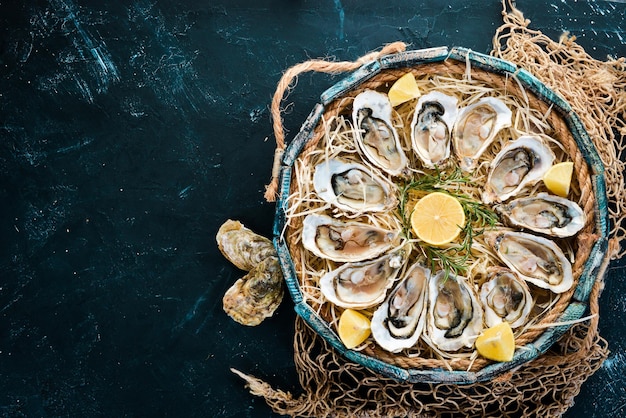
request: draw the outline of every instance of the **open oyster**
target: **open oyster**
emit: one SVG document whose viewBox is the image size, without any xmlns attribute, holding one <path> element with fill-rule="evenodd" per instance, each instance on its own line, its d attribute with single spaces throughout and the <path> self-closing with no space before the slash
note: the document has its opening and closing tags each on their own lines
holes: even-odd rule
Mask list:
<svg viewBox="0 0 626 418">
<path fill-rule="evenodd" d="M 305 248 L 320 257 L 340 262 L 356 262 L 373 258 L 383 253 L 392 247 L 397 241 L 399 231 L 393 231 L 381 229 L 368 224 L 357 222 L 342 222 L 325 215 L 310 214 L 306 216 L 303 222 L 302 241 Z"/>
<path fill-rule="evenodd" d="M 422 334 L 426 316 L 428 282 L 430 275 L 430 270 L 417 262 L 409 269 L 405 275 L 390 293 L 386 301 L 374 312 L 371 322 L 371 330 L 374 340 L 384 349 L 394 353 L 413 346 Z"/>
<path fill-rule="evenodd" d="M 464 277 L 441 271 L 429 279 L 428 302 L 429 300 L 426 328 L 427 342 L 444 351 L 455 351 L 464 346 L 470 348 L 483 329 L 483 312 L 474 289 L 469 285 Z"/>
<path fill-rule="evenodd" d="M 511 125 L 512 112 L 501 100 L 491 97 L 486 97 L 473 104 L 464 108 L 460 111 L 455 125 L 453 137 L 453 146 L 456 154 L 460 161 L 460 168 L 466 171 L 470 171 L 475 167 L 476 161 L 493 141 L 500 130 Z"/>
<path fill-rule="evenodd" d="M 407 260 L 411 251 L 411 244 L 406 244 L 393 252 L 369 261 L 354 263 L 347 263 L 338 268 L 327 273 L 321 278 L 319 283 L 320 289 L 326 299 L 338 306 L 346 308 L 361 309 L 373 306 L 383 301 L 387 291 L 392 285 L 398 273 Z"/>
<path fill-rule="evenodd" d="M 533 306 L 533 300 L 527 285 L 515 273 L 508 269 L 504 268 L 493 268 L 490 272 L 487 281 L 481 286 L 480 295 L 480 299 L 484 308 L 485 318 L 485 322 L 488 327 L 494 326 L 501 322 L 508 321 L 512 328 L 516 328 L 525 324 Z"/>
<path fill-rule="evenodd" d="M 412 145 L 414 150 L 425 166 L 430 168 L 441 165 L 449 158 L 450 152 L 450 142 L 453 125 L 457 116 L 457 98 L 434 91 L 421 97 L 418 101 L 411 125 L 411 131 Z"/>
<path fill-rule="evenodd" d="M 219 229 L 216 236 L 218 247 L 224 256 L 237 267 L 246 271 L 250 271 L 266 258 L 270 256 L 276 256 L 275 248 L 270 240 L 253 232 L 238 221 L 231 220 L 227 220 Z"/>
<path fill-rule="evenodd" d="M 355 96 L 352 117 L 356 133 L 355 138 L 358 146 L 369 160 L 375 165 L 392 175 L 401 175 L 407 165 L 407 158 L 402 148 L 398 134 L 392 124 L 392 107 L 387 95 L 371 90 L 367 90 Z"/>
<path fill-rule="evenodd" d="M 579 205 L 568 199 L 543 193 L 533 196 L 515 199 L 508 203 L 495 206 L 494 210 L 500 214 L 508 225 L 532 230 L 541 233 L 557 237 L 564 237 L 573 236 L 583 228 L 586 222 L 585 213 Z"/>
<path fill-rule="evenodd" d="M 541 139 L 531 136 L 523 136 L 509 143 L 497 154 L 492 163 L 482 198 L 485 203 L 502 202 L 519 193 L 525 186 L 534 184 L 541 179 L 547 170 L 551 167 L 555 157 L 551 150 L 545 145 Z"/>
<path fill-rule="evenodd" d="M 539 287 L 550 290 L 555 293 L 562 293 L 570 289 L 573 284 L 573 276 L 570 262 L 559 247 L 552 240 L 526 233 L 504 230 L 485 231 L 484 236 L 487 243 L 493 247 L 500 259 L 523 279 Z"/>
<path fill-rule="evenodd" d="M 318 164 L 315 168 L 313 179 L 314 188 L 319 197 L 340 209 L 351 212 L 363 212 L 382 211 L 396 206 L 396 198 L 392 191 L 393 185 L 361 164 L 344 162 L 336 159 L 331 159 Z"/>
<path fill-rule="evenodd" d="M 277 257 L 269 256 L 261 262 L 242 278 L 237 280 L 227 291 L 223 298 L 223 309 L 234 320 L 244 325 L 253 326 L 260 324 L 267 317 L 271 317 L 282 301 L 284 291 L 282 286 L 283 276 Z"/>
</svg>

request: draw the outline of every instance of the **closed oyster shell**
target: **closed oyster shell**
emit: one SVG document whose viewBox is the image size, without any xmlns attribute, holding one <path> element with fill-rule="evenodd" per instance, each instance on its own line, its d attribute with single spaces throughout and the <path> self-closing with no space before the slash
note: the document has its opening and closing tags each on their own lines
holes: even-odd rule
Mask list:
<svg viewBox="0 0 626 418">
<path fill-rule="evenodd" d="M 223 298 L 223 309 L 232 319 L 241 324 L 249 326 L 259 325 L 267 317 L 271 317 L 280 304 L 284 293 L 282 284 L 283 276 L 277 257 L 269 256 L 260 263 L 242 278 L 237 280 L 227 291 Z"/>
<path fill-rule="evenodd" d="M 459 113 L 454 129 L 453 140 L 453 144 L 455 152 L 460 161 L 460 167 L 465 171 L 470 171 L 475 167 L 476 161 L 483 153 L 493 141 L 500 130 L 511 125 L 512 112 L 501 100 L 491 97 L 486 97 L 473 104 L 462 109 Z"/>
<path fill-rule="evenodd" d="M 227 220 L 219 229 L 216 236 L 218 247 L 224 256 L 237 267 L 246 271 L 250 271 L 266 258 L 270 256 L 276 256 L 276 251 L 271 241 L 264 237 L 253 232 L 238 221 L 231 220 Z"/>
<path fill-rule="evenodd" d="M 523 136 L 506 145 L 496 156 L 491 164 L 489 173 L 482 198 L 485 203 L 502 202 L 517 194 L 526 186 L 534 184 L 540 180 L 548 169 L 552 166 L 555 156 L 548 146 L 539 138 L 531 136 Z"/>
<path fill-rule="evenodd" d="M 354 100 L 352 117 L 355 130 L 355 139 L 358 147 L 365 155 L 370 162 L 390 174 L 396 176 L 401 175 L 407 166 L 408 160 L 402 148 L 398 134 L 392 123 L 392 107 L 387 95 L 371 90 L 366 90 L 356 96 Z"/>
<path fill-rule="evenodd" d="M 434 91 L 421 97 L 418 101 L 411 125 L 411 136 L 413 149 L 425 166 L 429 168 L 442 165 L 449 158 L 450 152 L 450 144 L 453 126 L 457 115 L 457 98 L 435 91 Z"/>
<path fill-rule="evenodd" d="M 395 207 L 397 200 L 392 191 L 394 186 L 388 181 L 361 164 L 345 162 L 337 159 L 331 159 L 318 164 L 315 168 L 313 179 L 314 188 L 318 196 L 325 201 L 345 211 L 356 213 L 382 211 Z"/>
<path fill-rule="evenodd" d="M 426 327 L 427 342 L 444 351 L 456 351 L 463 347 L 471 348 L 483 328 L 483 311 L 475 291 L 467 282 L 466 278 L 449 273 L 447 276 L 445 271 L 440 271 L 429 279 L 428 300 L 429 302 Z"/>
<path fill-rule="evenodd" d="M 564 237 L 573 236 L 583 228 L 586 222 L 586 215 L 579 205 L 568 199 L 540 192 L 539 195 L 515 199 L 506 204 L 496 205 L 493 209 L 500 214 L 508 225 L 527 229 L 547 235 L 558 237 Z"/>
<path fill-rule="evenodd" d="M 521 278 L 542 288 L 550 290 L 555 293 L 564 293 L 573 286 L 573 277 L 571 264 L 560 248 L 552 241 L 546 238 L 527 233 L 503 230 L 485 231 L 484 236 L 485 240 L 496 252 L 499 257 L 509 268 L 517 273 Z"/>
<path fill-rule="evenodd" d="M 410 244 L 406 244 L 396 250 L 373 260 L 356 263 L 347 263 L 338 268 L 327 273 L 321 278 L 319 284 L 322 294 L 331 302 L 340 307 L 358 309 L 368 308 L 383 301 L 387 291 L 392 285 L 398 273 L 409 257 L 411 250 Z"/>
<path fill-rule="evenodd" d="M 385 252 L 396 244 L 400 232 L 381 229 L 365 223 L 355 222 L 345 222 L 337 220 L 325 215 L 310 214 L 306 216 L 303 222 L 302 241 L 305 248 L 320 257 L 340 262 L 355 262 L 362 261 L 376 257 Z"/>
<path fill-rule="evenodd" d="M 512 328 L 517 328 L 525 324 L 532 309 L 533 305 L 532 297 L 526 283 L 522 280 L 511 270 L 504 268 L 493 268 L 489 273 L 488 280 L 481 286 L 480 295 L 480 299 L 484 309 L 485 317 L 485 322 L 488 327 L 494 326 L 504 321 L 508 321 Z"/>
<path fill-rule="evenodd" d="M 374 312 L 371 322 L 371 330 L 373 338 L 383 349 L 395 353 L 415 345 L 422 333 L 426 319 L 426 314 L 428 283 L 430 275 L 430 270 L 417 262 L 406 272 L 404 276 L 390 293 L 386 301 Z"/>
</svg>

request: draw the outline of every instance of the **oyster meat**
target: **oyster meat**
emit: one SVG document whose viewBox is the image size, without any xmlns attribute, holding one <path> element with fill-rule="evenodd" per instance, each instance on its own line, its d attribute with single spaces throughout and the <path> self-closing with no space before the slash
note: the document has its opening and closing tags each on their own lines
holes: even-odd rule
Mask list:
<svg viewBox="0 0 626 418">
<path fill-rule="evenodd" d="M 487 281 L 481 286 L 480 297 L 484 310 L 485 316 L 485 322 L 488 327 L 492 327 L 504 321 L 508 321 L 512 328 L 517 328 L 525 324 L 533 306 L 533 300 L 527 285 L 515 273 L 508 269 L 504 268 L 493 268 L 489 273 Z"/>
<path fill-rule="evenodd" d="M 428 282 L 430 275 L 430 270 L 417 262 L 409 269 L 405 275 L 390 293 L 386 301 L 374 312 L 371 322 L 371 331 L 374 339 L 383 349 L 395 353 L 415 345 L 422 333 L 426 317 Z"/>
<path fill-rule="evenodd" d="M 372 163 L 392 175 L 398 176 L 405 170 L 408 160 L 402 148 L 398 134 L 392 123 L 392 107 L 387 95 L 371 90 L 367 90 L 355 96 L 352 117 L 356 133 L 355 137 L 358 147 Z"/>
<path fill-rule="evenodd" d="M 466 171 L 470 171 L 475 168 L 476 161 L 493 141 L 500 130 L 511 125 L 512 112 L 501 100 L 491 97 L 486 97 L 473 104 L 464 108 L 460 112 L 454 127 L 453 142 L 453 146 L 456 154 L 460 161 L 460 168 Z"/>
<path fill-rule="evenodd" d="M 555 157 L 550 149 L 541 139 L 531 136 L 523 136 L 506 145 L 496 156 L 491 164 L 490 170 L 482 198 L 485 203 L 502 202 L 519 193 L 525 186 L 534 184 L 541 179 L 547 170 L 551 167 Z"/>
<path fill-rule="evenodd" d="M 216 236 L 218 247 L 224 256 L 232 263 L 239 268 L 246 271 L 250 271 L 269 256 L 276 256 L 276 251 L 271 241 L 264 237 L 253 232 L 238 221 L 231 220 L 227 220 L 219 229 Z"/>
<path fill-rule="evenodd" d="M 450 152 L 450 145 L 451 135 L 454 123 L 457 116 L 457 98 L 434 91 L 421 97 L 418 101 L 411 125 L 411 136 L 413 149 L 426 167 L 430 168 L 441 165 L 449 158 Z"/>
<path fill-rule="evenodd" d="M 506 204 L 496 205 L 494 209 L 500 214 L 508 225 L 527 229 L 544 234 L 557 237 L 564 237 L 573 236 L 583 228 L 586 222 L 585 213 L 579 205 L 568 199 L 545 193 L 539 193 L 539 195 L 515 199 Z"/>
<path fill-rule="evenodd" d="M 382 211 L 396 206 L 396 198 L 392 192 L 393 186 L 389 181 L 375 174 L 371 170 L 360 164 L 344 162 L 337 159 L 331 159 L 318 164 L 315 168 L 313 179 L 314 188 L 318 196 L 325 201 L 332 204 L 342 210 L 356 213 L 365 212 Z"/>
<path fill-rule="evenodd" d="M 338 306 L 346 308 L 361 309 L 373 306 L 383 301 L 387 291 L 392 285 L 398 273 L 407 260 L 411 251 L 411 244 L 406 244 L 396 250 L 373 260 L 356 263 L 347 263 L 338 268 L 327 273 L 321 278 L 319 284 L 322 294 L 331 302 Z"/>
<path fill-rule="evenodd" d="M 233 319 L 242 325 L 253 326 L 260 324 L 266 317 L 271 317 L 282 301 L 284 291 L 282 285 L 283 277 L 277 256 L 268 256 L 242 278 L 237 280 L 227 291 L 223 298 L 223 310 Z"/>
<path fill-rule="evenodd" d="M 310 214 L 306 216 L 303 222 L 302 241 L 305 248 L 320 257 L 340 262 L 355 262 L 370 259 L 378 256 L 394 246 L 399 235 L 399 231 L 391 231 L 375 227 L 366 223 L 354 222 L 345 222 L 337 220 L 325 215 Z"/>
<path fill-rule="evenodd" d="M 464 277 L 441 271 L 430 278 L 429 282 L 428 299 L 429 303 L 427 315 L 426 330 L 427 342 L 444 351 L 456 351 L 464 346 L 470 348 L 483 329 L 483 312 L 474 289 L 469 285 Z"/>
<path fill-rule="evenodd" d="M 571 264 L 560 248 L 552 240 L 526 233 L 503 230 L 485 231 L 484 236 L 486 241 L 496 252 L 500 259 L 523 279 L 539 287 L 550 290 L 555 293 L 564 293 L 573 286 L 573 277 Z"/>
</svg>

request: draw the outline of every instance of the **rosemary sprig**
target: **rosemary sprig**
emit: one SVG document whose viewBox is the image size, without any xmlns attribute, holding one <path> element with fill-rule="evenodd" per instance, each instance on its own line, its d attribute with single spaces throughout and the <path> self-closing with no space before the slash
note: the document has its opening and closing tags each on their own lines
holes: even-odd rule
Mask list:
<svg viewBox="0 0 626 418">
<path fill-rule="evenodd" d="M 467 269 L 466 262 L 469 257 L 469 253 L 460 253 L 461 246 L 457 247 L 451 247 L 443 249 L 428 245 L 422 244 L 421 246 L 429 262 L 431 271 L 436 271 L 438 268 L 445 271 L 444 280 L 452 273 L 456 275 L 460 275 L 465 273 Z"/>
<path fill-rule="evenodd" d="M 475 237 L 483 233 L 486 228 L 495 226 L 499 219 L 496 213 L 482 203 L 462 192 L 461 187 L 465 185 L 473 185 L 471 178 L 464 173 L 457 167 L 448 174 L 436 169 L 433 173 L 426 173 L 402 186 L 400 190 L 400 202 L 398 207 L 403 224 L 405 236 L 409 237 L 411 232 L 410 217 L 407 206 L 409 202 L 411 192 L 419 192 L 428 193 L 436 191 L 446 193 L 454 197 L 460 202 L 465 214 L 466 222 L 461 233 L 462 243 L 445 248 L 441 248 L 422 243 L 420 245 L 433 271 L 438 267 L 445 271 L 446 278 L 450 273 L 457 274 L 464 274 L 467 270 L 468 261 L 471 256 L 471 248 Z"/>
<path fill-rule="evenodd" d="M 471 178 L 463 173 L 457 166 L 449 175 L 437 169 L 435 169 L 434 173 L 425 173 L 410 182 L 405 184 L 404 189 L 405 192 L 409 190 L 418 190 L 427 192 L 438 191 L 455 186 L 457 190 L 463 185 L 468 184 L 473 184 Z"/>
</svg>

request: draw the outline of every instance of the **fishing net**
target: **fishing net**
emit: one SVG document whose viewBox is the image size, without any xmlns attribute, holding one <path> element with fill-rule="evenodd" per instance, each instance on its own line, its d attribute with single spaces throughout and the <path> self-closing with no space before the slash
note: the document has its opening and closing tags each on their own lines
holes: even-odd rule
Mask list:
<svg viewBox="0 0 626 418">
<path fill-rule="evenodd" d="M 589 295 L 587 320 L 575 324 L 546 352 L 533 360 L 487 381 L 463 385 L 443 383 L 410 383 L 383 376 L 345 358 L 298 316 L 296 322 L 294 343 L 295 363 L 303 392 L 298 396 L 274 388 L 261 380 L 233 370 L 247 381 L 251 393 L 263 397 L 275 412 L 286 415 L 309 417 L 371 417 L 380 416 L 417 417 L 462 416 L 559 416 L 571 406 L 584 381 L 598 369 L 608 354 L 607 343 L 598 333 L 599 298 L 603 284 L 603 276 L 609 257 L 618 258 L 623 255 L 625 197 L 623 193 L 624 149 L 626 142 L 626 61 L 622 58 L 604 62 L 593 59 L 567 34 L 555 41 L 528 27 L 529 23 L 512 4 L 504 4 L 504 24 L 496 31 L 492 55 L 509 61 L 528 71 L 565 99 L 579 116 L 605 165 L 611 234 L 609 253 L 596 277 Z M 397 43 L 385 47 L 379 54 L 369 55 L 354 63 L 329 63 L 325 61 L 309 61 L 287 71 L 280 83 L 272 106 L 277 144 L 276 160 L 280 160 L 285 147 L 280 115 L 280 103 L 293 78 L 305 71 L 337 73 L 355 70 L 378 56 L 401 51 L 403 46 Z M 485 366 L 484 360 L 469 357 L 449 359 L 388 355 L 382 350 L 369 347 L 369 354 L 402 367 L 431 367 L 470 370 L 478 370 Z M 579 151 L 573 144 L 568 150 L 567 128 L 556 114 L 548 123 L 565 144 L 564 152 L 575 160 L 577 185 L 575 194 L 583 206 L 593 198 Z M 445 62 L 427 66 L 435 74 L 453 74 L 494 85 L 507 82 L 489 73 L 476 70 L 468 74 L 462 64 Z M 571 294 L 560 298 L 548 314 L 541 317 L 537 325 L 552 323 L 571 298 Z M 578 261 L 586 259 L 593 236 L 582 233 L 574 245 Z M 309 166 L 319 144 L 314 139 L 302 151 L 302 165 Z M 389 71 L 358 88 L 376 88 L 375 84 L 397 79 L 399 74 Z M 313 298 L 309 301 L 329 323 L 334 316 Z M 541 331 L 541 325 L 534 329 L 527 329 L 520 337 L 531 342 Z M 268 187 L 266 198 L 273 200 L 278 186 L 276 181 Z M 343 105 L 340 100 L 335 107 L 326 108 L 325 114 L 339 113 Z M 308 262 L 296 254 L 297 269 L 302 272 Z M 575 277 L 580 276 L 582 261 L 574 265 Z M 516 89 L 515 84 L 508 80 L 507 89 Z M 298 230 L 297 217 L 290 228 Z M 317 129 L 332 130 L 328 124 Z M 546 116 L 553 114 L 544 108 Z M 279 176 L 275 165 L 274 177 Z M 298 247 L 294 241 L 292 251 Z"/>
</svg>

